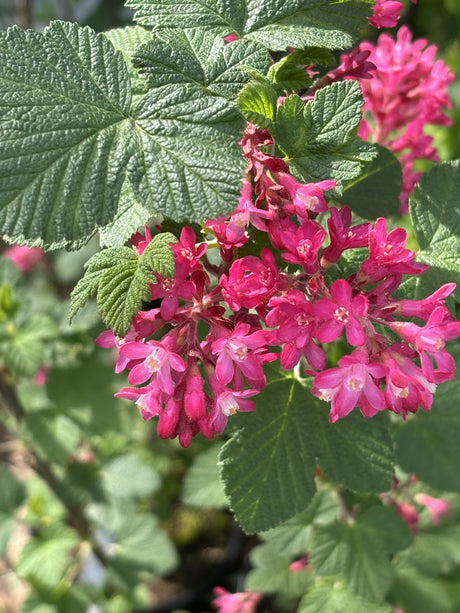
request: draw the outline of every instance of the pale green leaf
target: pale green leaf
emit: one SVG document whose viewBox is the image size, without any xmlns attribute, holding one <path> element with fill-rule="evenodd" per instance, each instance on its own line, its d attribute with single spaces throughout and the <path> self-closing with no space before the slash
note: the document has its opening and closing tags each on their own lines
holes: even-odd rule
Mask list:
<svg viewBox="0 0 460 613">
<path fill-rule="evenodd" d="M 44 409 L 31 412 L 27 414 L 21 425 L 21 433 L 24 440 L 43 458 L 47 460 L 63 466 L 67 465 L 72 454 L 75 451 L 82 436 L 82 432 L 78 426 L 66 416 L 62 415 L 51 409 Z"/>
<path fill-rule="evenodd" d="M 361 109 L 363 102 L 360 86 L 357 82 L 350 80 L 336 83 L 317 91 L 313 100 L 305 104 L 298 95 L 290 95 L 278 109 L 274 130 L 274 134 L 277 147 L 283 152 L 292 172 L 304 181 L 312 182 L 329 179 L 337 181 L 340 187 L 342 182 L 351 180 L 359 176 L 363 169 L 364 163 L 370 161 L 378 154 L 374 146 L 361 140 L 356 134 L 361 118 Z"/>
<path fill-rule="evenodd" d="M 9 540 L 12 534 L 16 524 L 15 513 L 25 500 L 25 490 L 23 484 L 18 481 L 12 473 L 6 466 L 0 465 L 0 489 L 1 493 L 0 500 L 0 556 L 4 556 L 8 545 Z"/>
<path fill-rule="evenodd" d="M 162 0 L 129 0 L 127 5 L 136 11 L 135 17 L 138 22 L 158 29 L 171 27 L 185 29 L 205 27 L 215 35 L 222 37 L 232 33 L 255 40 L 272 50 L 283 50 L 290 46 L 298 47 L 319 46 L 334 48 L 344 48 L 351 45 L 356 34 L 366 23 L 366 17 L 372 13 L 367 2 L 350 2 L 346 0 L 331 6 L 329 0 L 291 0 L 285 3 L 278 0 L 233 0 L 229 3 L 218 0 L 175 0 L 166 3 Z"/>
<path fill-rule="evenodd" d="M 246 120 L 254 124 L 260 128 L 272 131 L 273 127 L 273 121 L 275 120 L 277 103 L 278 96 L 276 90 L 266 78 L 261 80 L 254 80 L 247 84 L 241 91 L 238 97 L 237 102 L 239 108 Z"/>
<path fill-rule="evenodd" d="M 455 293 L 456 298 L 460 301 L 460 210 L 458 204 L 458 195 L 460 188 L 460 160 L 445 162 L 435 167 L 422 177 L 415 189 L 414 194 L 410 201 L 410 213 L 417 240 L 421 249 L 417 256 L 417 260 L 429 264 L 430 268 L 420 280 L 426 290 L 435 291 L 442 283 L 455 282 L 457 286 Z"/>
<path fill-rule="evenodd" d="M 54 525 L 44 531 L 40 537 L 36 537 L 26 543 L 22 549 L 20 557 L 16 566 L 16 572 L 23 579 L 40 584 L 52 587 L 56 587 L 64 576 L 72 562 L 71 551 L 79 542 L 75 533 L 69 528 L 62 525 Z"/>
<path fill-rule="evenodd" d="M 381 546 L 380 535 L 372 532 L 368 525 L 362 526 L 359 517 L 356 522 L 349 524 L 331 524 L 318 529 L 311 552 L 311 560 L 317 574 L 325 577 L 338 575 L 342 576 L 351 590 L 362 598 L 373 601 L 381 602 L 390 586 L 392 579 L 392 568 L 388 557 L 383 551 Z"/>
<path fill-rule="evenodd" d="M 187 472 L 183 484 L 183 500 L 185 504 L 193 507 L 204 508 L 226 508 L 228 505 L 221 480 L 219 475 L 218 458 L 220 450 L 220 446 L 214 444 L 211 448 L 199 454 L 194 460 L 193 464 Z"/>
<path fill-rule="evenodd" d="M 102 251 L 94 255 L 85 265 L 86 271 L 84 277 L 78 282 L 71 295 L 69 318 L 70 322 L 77 312 L 96 291 L 98 310 L 106 326 L 117 335 L 122 336 L 127 332 L 131 324 L 132 317 L 138 312 L 142 305 L 142 301 L 148 301 L 150 294 L 149 285 L 157 282 L 154 272 L 170 277 L 174 276 L 174 259 L 170 244 L 178 241 L 170 232 L 156 234 L 140 256 L 131 248 L 123 246 L 113 247 Z"/>
<path fill-rule="evenodd" d="M 393 608 L 388 605 L 380 605 L 374 602 L 365 601 L 348 590 L 341 582 L 335 581 L 333 582 L 318 582 L 314 588 L 303 598 L 298 609 L 298 613 L 343 613 L 347 612 L 360 613 L 392 613 Z"/>
<path fill-rule="evenodd" d="M 170 573 L 178 563 L 178 557 L 175 549 L 167 534 L 160 528 L 155 517 L 150 514 L 139 514 L 127 521 L 118 532 L 116 542 L 112 546 L 113 557 L 108 561 L 108 568 L 112 575 L 124 590 L 137 586 L 141 579 L 161 576 Z"/>
<path fill-rule="evenodd" d="M 106 493 L 110 496 L 121 498 L 128 498 L 148 496 L 154 493 L 160 485 L 160 478 L 157 472 L 152 468 L 140 460 L 137 456 L 131 454 L 120 456 L 105 465 L 102 471 L 102 485 Z"/>
<path fill-rule="evenodd" d="M 366 219 L 376 219 L 380 217 L 388 217 L 397 213 L 401 205 L 399 198 L 402 186 L 402 167 L 395 155 L 387 149 L 377 144 L 378 155 L 375 159 L 365 165 L 362 173 L 355 179 L 345 185 L 340 201 L 344 205 L 348 206 L 356 213 Z"/>
<path fill-rule="evenodd" d="M 126 129 L 131 97 L 128 73 L 121 54 L 117 54 L 103 34 L 96 35 L 92 30 L 63 22 L 54 22 L 43 34 L 29 30 L 25 32 L 16 27 L 0 33 L 0 138 L 2 142 L 0 157 L 0 225 L 2 234 L 13 242 L 26 242 L 55 247 L 67 244 L 77 246 L 93 234 L 96 226 L 108 223 L 114 214 L 124 175 L 123 170 L 133 152 L 133 143 Z"/>
</svg>

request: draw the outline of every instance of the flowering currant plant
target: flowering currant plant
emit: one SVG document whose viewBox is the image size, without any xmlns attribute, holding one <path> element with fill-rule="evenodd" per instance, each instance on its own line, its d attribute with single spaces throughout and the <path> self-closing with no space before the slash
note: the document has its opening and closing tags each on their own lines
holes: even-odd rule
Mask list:
<svg viewBox="0 0 460 613">
<path fill-rule="evenodd" d="M 42 33 L 12 28 L 0 34 L 1 123 L 0 233 L 12 245 L 4 253 L 25 273 L 44 257 L 42 250 L 78 249 L 97 233 L 101 249 L 90 258 L 70 297 L 71 321 L 94 295 L 105 329 L 94 339 L 97 346 L 112 349 L 120 387 L 114 396 L 128 400 L 145 421 L 152 420 L 160 439 L 176 439 L 186 449 L 196 438 L 218 441 L 220 479 L 230 508 L 246 533 L 267 532 L 298 518 L 315 534 L 288 550 L 285 572 L 308 579 L 296 583 L 304 612 L 324 611 L 387 611 L 385 598 L 395 606 L 401 602 L 391 560 L 410 545 L 424 507 L 436 526 L 449 516 L 450 504 L 436 490 L 460 491 L 459 476 L 434 470 L 428 433 L 438 431 L 435 447 L 441 458 L 449 454 L 448 434 L 439 434 L 442 420 L 459 430 L 455 410 L 441 401 L 456 387 L 454 340 L 460 338 L 460 322 L 455 319 L 460 277 L 459 161 L 440 162 L 431 129 L 449 124 L 451 71 L 425 39 L 414 39 L 407 25 L 390 34 L 375 29 L 396 27 L 403 4 L 389 0 L 229 0 L 183 1 L 129 0 L 137 26 L 101 33 L 56 20 Z M 254 611 L 267 588 L 255 570 L 251 579 L 253 591 L 230 594 L 218 587 L 213 605 L 220 611 Z M 372 558 L 380 578 L 366 582 L 366 566 Z M 372 33 L 373 42 L 358 42 L 362 32 Z M 39 364 L 28 373 L 47 379 Z M 329 577 L 341 577 L 341 583 L 324 583 Z M 420 491 L 423 480 L 434 490 Z"/>
</svg>

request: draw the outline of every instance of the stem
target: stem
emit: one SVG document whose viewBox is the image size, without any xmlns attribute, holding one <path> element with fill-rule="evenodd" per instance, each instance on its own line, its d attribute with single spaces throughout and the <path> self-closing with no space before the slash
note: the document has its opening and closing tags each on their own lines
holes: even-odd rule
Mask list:
<svg viewBox="0 0 460 613">
<path fill-rule="evenodd" d="M 17 0 L 18 16 L 18 22 L 21 28 L 25 29 L 29 29 L 31 27 L 32 5 L 32 0 Z"/>
<path fill-rule="evenodd" d="M 85 515 L 81 506 L 72 504 L 66 499 L 64 484 L 55 473 L 51 465 L 44 460 L 31 449 L 28 449 L 29 455 L 31 459 L 31 467 L 45 482 L 60 501 L 67 511 L 70 525 L 73 527 L 81 539 L 90 542 L 94 554 L 104 566 L 107 561 L 107 556 L 100 546 L 93 541 L 91 527 Z M 15 388 L 5 381 L 4 376 L 0 373 L 0 405 L 13 415 L 19 424 L 25 418 L 25 411 L 18 397 Z"/>
</svg>

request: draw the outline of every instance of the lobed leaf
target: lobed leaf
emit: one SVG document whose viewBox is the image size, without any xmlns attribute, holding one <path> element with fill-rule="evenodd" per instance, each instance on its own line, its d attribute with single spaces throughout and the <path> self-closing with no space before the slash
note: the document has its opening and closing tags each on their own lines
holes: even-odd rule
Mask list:
<svg viewBox="0 0 460 613">
<path fill-rule="evenodd" d="M 153 27 L 157 30 L 168 28 L 191 29 L 205 26 L 214 36 L 223 37 L 232 33 L 255 40 L 272 50 L 283 50 L 290 46 L 296 47 L 319 46 L 335 49 L 350 46 L 359 30 L 366 25 L 366 17 L 372 14 L 368 2 L 346 0 L 331 5 L 330 0 L 292 0 L 288 3 L 277 0 L 233 0 L 229 2 L 218 0 L 175 0 L 168 2 L 161 0 L 128 0 L 127 6 L 135 10 L 135 19 L 141 24 Z"/>
<path fill-rule="evenodd" d="M 329 179 L 337 181 L 340 187 L 341 183 L 356 178 L 361 174 L 365 162 L 369 162 L 376 157 L 377 151 L 374 146 L 361 140 L 356 134 L 361 118 L 361 109 L 363 102 L 360 86 L 354 81 L 345 81 L 332 84 L 317 91 L 313 100 L 305 104 L 298 95 L 290 95 L 278 109 L 274 129 L 274 135 L 277 147 L 285 154 L 285 160 L 293 173 L 304 181 L 313 182 Z"/>
<path fill-rule="evenodd" d="M 420 247 L 420 251 L 417 255 L 418 260 L 429 265 L 430 269 L 422 276 L 419 283 L 423 285 L 425 291 L 435 291 L 442 283 L 455 282 L 457 286 L 455 293 L 456 300 L 460 300 L 460 261 L 458 255 L 460 251 L 460 210 L 458 206 L 458 195 L 460 188 L 460 160 L 445 162 L 433 168 L 421 178 L 410 201 L 410 214 L 416 237 Z"/>
</svg>

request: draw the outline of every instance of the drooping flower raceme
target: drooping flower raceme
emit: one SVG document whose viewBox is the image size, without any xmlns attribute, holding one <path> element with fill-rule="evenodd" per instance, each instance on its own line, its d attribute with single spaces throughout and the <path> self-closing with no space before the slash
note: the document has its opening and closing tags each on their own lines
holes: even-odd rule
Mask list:
<svg viewBox="0 0 460 613">
<path fill-rule="evenodd" d="M 108 330 L 97 338 L 98 345 L 114 348 L 117 353 L 117 373 L 127 368 L 129 385 L 116 395 L 134 401 L 144 419 L 156 418 L 159 437 L 177 438 L 186 447 L 199 432 L 208 439 L 222 432 L 234 413 L 252 411 L 256 408 L 253 398 L 266 386 L 265 365 L 278 359 L 286 371 L 302 366 L 313 379 L 312 394 L 330 404 L 330 422 L 343 418 L 357 407 L 368 419 L 386 409 L 403 416 L 421 409 L 430 410 L 437 384 L 452 378 L 455 365 L 444 344 L 460 336 L 460 323 L 455 321 L 444 303 L 456 287 L 449 282 L 421 301 L 395 298 L 404 275 L 421 275 L 428 266 L 415 261 L 415 253 L 406 247 L 407 235 L 403 228 L 388 229 L 385 219 L 355 224 L 347 207 L 327 207 L 328 192 L 337 185 L 332 180 L 303 184 L 290 175 L 286 162 L 271 153 L 273 140 L 269 133 L 248 123 L 240 144 L 247 163 L 238 205 L 230 215 L 203 223 L 201 241 L 191 227 L 183 228 L 177 244 L 172 246 L 177 271 L 171 280 L 157 274 L 149 295 L 159 304 L 134 316 L 130 330 L 121 340 Z M 400 68 L 400 75 L 413 75 L 432 87 L 433 82 L 424 70 L 433 52 L 420 53 L 425 43 L 412 46 L 404 30 L 395 44 L 384 38 L 376 48 L 364 48 L 348 62 L 348 70 L 336 70 L 335 78 L 369 74 L 368 56 L 378 63 L 382 48 L 390 58 L 399 53 L 401 63 L 412 57 L 412 66 Z M 404 113 L 410 120 L 415 108 L 425 117 L 442 121 L 443 93 L 431 107 L 397 84 L 394 68 L 370 91 L 366 104 L 371 111 L 387 78 L 395 96 L 407 97 L 406 111 L 396 106 L 372 128 L 390 145 L 393 133 L 401 128 Z M 358 264 L 344 275 L 336 263 L 356 248 L 363 250 Z M 327 364 L 327 345 L 339 342 L 348 349 L 336 363 Z M 151 240 L 150 232 L 133 236 L 133 249 L 140 255 Z M 249 242 L 256 236 L 265 247 L 254 253 Z M 220 259 L 208 257 L 210 247 L 218 247 Z"/>
</svg>

